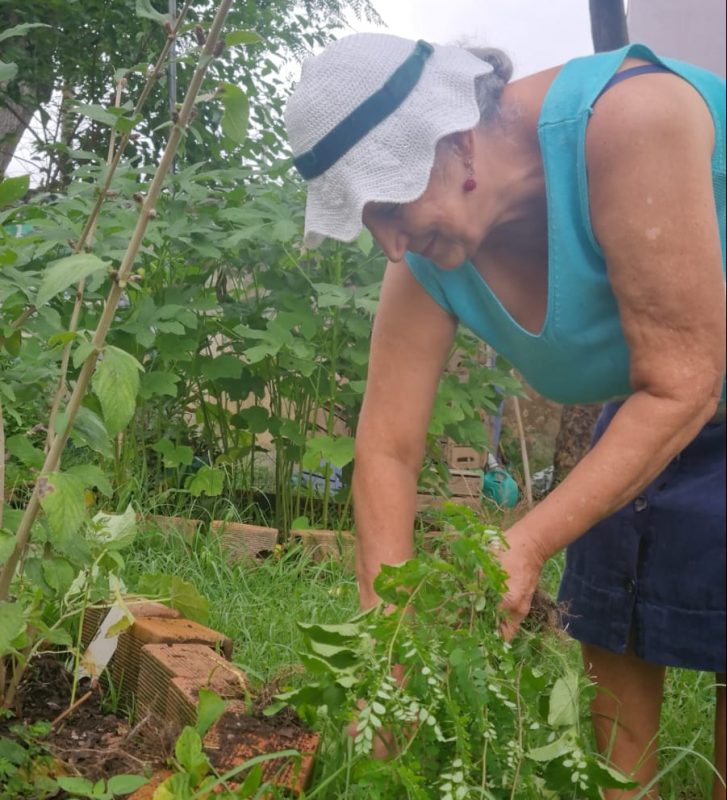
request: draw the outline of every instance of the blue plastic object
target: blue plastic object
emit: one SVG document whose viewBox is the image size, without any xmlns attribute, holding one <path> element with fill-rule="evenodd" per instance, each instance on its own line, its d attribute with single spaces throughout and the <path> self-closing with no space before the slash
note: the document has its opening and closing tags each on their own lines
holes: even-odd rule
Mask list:
<svg viewBox="0 0 727 800">
<path fill-rule="evenodd" d="M 519 489 L 517 483 L 506 470 L 499 466 L 488 470 L 483 476 L 482 487 L 482 494 L 493 501 L 498 505 L 505 508 L 512 508 L 517 505 L 519 498 Z"/>
</svg>

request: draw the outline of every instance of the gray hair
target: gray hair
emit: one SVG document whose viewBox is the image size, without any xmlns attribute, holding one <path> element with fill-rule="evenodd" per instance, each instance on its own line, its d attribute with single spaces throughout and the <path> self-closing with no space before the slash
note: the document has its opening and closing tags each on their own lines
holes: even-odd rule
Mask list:
<svg viewBox="0 0 727 800">
<path fill-rule="evenodd" d="M 480 122 L 486 123 L 492 120 L 498 115 L 500 98 L 505 86 L 512 77 L 513 69 L 512 61 L 504 51 L 495 48 L 475 47 L 466 49 L 478 58 L 493 66 L 493 71 L 488 74 L 476 78 L 475 83 L 476 98 L 480 112 Z"/>
</svg>

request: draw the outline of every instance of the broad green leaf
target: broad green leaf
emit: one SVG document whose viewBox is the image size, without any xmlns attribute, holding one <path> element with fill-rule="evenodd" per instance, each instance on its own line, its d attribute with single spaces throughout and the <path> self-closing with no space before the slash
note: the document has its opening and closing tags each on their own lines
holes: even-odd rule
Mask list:
<svg viewBox="0 0 727 800">
<path fill-rule="evenodd" d="M 173 468 L 183 465 L 187 466 L 191 465 L 195 453 L 191 447 L 184 445 L 177 445 L 168 439 L 163 439 L 152 445 L 152 449 L 162 455 L 164 467 Z"/>
<path fill-rule="evenodd" d="M 224 112 L 221 123 L 223 133 L 236 144 L 242 144 L 246 141 L 249 115 L 249 104 L 247 96 L 240 88 L 230 83 L 220 83 L 220 95 L 224 108 Z"/>
<path fill-rule="evenodd" d="M 84 465 L 80 464 L 69 468 L 67 474 L 74 476 L 83 483 L 84 488 L 90 488 L 95 487 L 105 496 L 110 497 L 113 491 L 110 481 L 106 474 L 98 465 L 88 464 Z"/>
<path fill-rule="evenodd" d="M 45 23 L 22 23 L 0 32 L 0 42 L 12 37 L 21 36 L 25 35 L 29 29 L 41 27 L 52 27 Z"/>
<path fill-rule="evenodd" d="M 175 745 L 175 757 L 186 773 L 192 774 L 196 782 L 197 782 L 206 775 L 210 767 L 209 762 L 202 749 L 202 742 L 199 733 L 193 728 L 186 726 L 179 736 Z"/>
<path fill-rule="evenodd" d="M 17 64 L 14 62 L 5 63 L 7 62 L 0 61 L 0 82 L 10 81 L 10 80 L 14 79 L 17 74 L 18 70 Z"/>
<path fill-rule="evenodd" d="M 85 778 L 72 776 L 60 776 L 57 780 L 60 787 L 67 792 L 85 797 L 94 797 L 94 784 Z"/>
<path fill-rule="evenodd" d="M 243 367 L 243 363 L 239 357 L 228 354 L 223 354 L 213 358 L 204 358 L 200 359 L 200 370 L 203 375 L 210 380 L 226 379 L 239 379 L 241 375 Z"/>
<path fill-rule="evenodd" d="M 70 587 L 76 575 L 76 571 L 69 561 L 60 557 L 55 557 L 51 559 L 43 559 L 41 566 L 43 578 L 48 586 L 59 596 L 63 597 Z"/>
<path fill-rule="evenodd" d="M 253 365 L 263 360 L 264 358 L 277 355 L 282 346 L 282 343 L 267 343 L 250 347 L 245 350 L 244 353 L 249 364 Z"/>
<path fill-rule="evenodd" d="M 117 118 L 114 128 L 122 133 L 127 133 L 133 130 L 133 129 L 144 117 L 138 114 L 132 117 L 121 116 Z"/>
<path fill-rule="evenodd" d="M 18 743 L 6 737 L 0 737 L 0 761 L 7 761 L 18 766 L 22 765 L 27 761 L 28 755 L 28 751 Z M 9 775 L 6 771 L 5 776 Z"/>
<path fill-rule="evenodd" d="M 29 175 L 21 175 L 21 176 L 6 178 L 0 182 L 0 208 L 11 204 L 22 198 L 27 192 L 29 188 Z M 1 78 L 2 66 L 12 66 L 10 65 L 3 65 L 0 61 L 0 80 L 7 80 L 7 78 Z"/>
<path fill-rule="evenodd" d="M 358 664 L 360 660 L 357 654 L 347 647 L 342 647 L 337 645 L 323 644 L 310 640 L 309 645 L 312 654 L 323 659 L 334 671 L 342 671 L 349 670 Z"/>
<path fill-rule="evenodd" d="M 102 511 L 97 513 L 92 519 L 98 530 L 97 537 L 107 543 L 114 543 L 118 549 L 131 543 L 137 532 L 136 514 L 130 504 L 122 514 L 110 514 Z"/>
<path fill-rule="evenodd" d="M 72 331 L 62 331 L 52 335 L 48 340 L 49 347 L 53 348 L 58 346 L 63 347 L 70 342 L 73 342 L 77 337 L 77 333 Z"/>
<path fill-rule="evenodd" d="M 82 279 L 107 268 L 110 262 L 104 261 L 91 253 L 79 253 L 56 261 L 46 270 L 35 302 L 35 306 L 41 306 L 61 292 L 76 284 Z"/>
<path fill-rule="evenodd" d="M 15 642 L 22 636 L 26 629 L 26 622 L 23 611 L 23 607 L 17 602 L 13 603 L 2 601 L 0 604 L 0 658 L 11 652 L 15 649 Z"/>
<path fill-rule="evenodd" d="M 350 644 L 352 639 L 357 639 L 361 637 L 363 633 L 362 627 L 355 623 L 329 624 L 318 624 L 297 622 L 298 626 L 310 640 L 323 644 L 340 646 Z"/>
<path fill-rule="evenodd" d="M 139 371 L 144 369 L 132 355 L 116 347 L 106 346 L 98 363 L 92 381 L 92 387 L 101 404 L 107 429 L 110 435 L 114 436 L 126 427 L 133 417 L 140 383 Z"/>
<path fill-rule="evenodd" d="M 222 492 L 224 484 L 224 471 L 204 465 L 199 470 L 187 483 L 187 488 L 194 497 L 198 497 L 205 494 L 209 496 L 219 496 Z"/>
<path fill-rule="evenodd" d="M 199 691 L 197 711 L 197 716 L 196 729 L 200 736 L 204 736 L 210 728 L 222 715 L 227 707 L 227 702 L 214 692 L 203 687 Z"/>
<path fill-rule="evenodd" d="M 589 764 L 587 770 L 592 783 L 601 787 L 616 788 L 637 788 L 638 784 L 600 759 L 593 759 Z"/>
<path fill-rule="evenodd" d="M 20 354 L 22 343 L 22 330 L 18 330 L 8 336 L 0 336 L 0 346 L 4 347 L 7 352 L 14 358 L 19 356 Z"/>
<path fill-rule="evenodd" d="M 199 593 L 194 585 L 176 576 L 172 576 L 170 586 L 170 605 L 180 611 L 186 617 L 202 624 L 206 624 L 209 618 L 209 600 Z"/>
<path fill-rule="evenodd" d="M 191 775 L 184 773 L 176 773 L 159 785 L 154 792 L 153 796 L 153 800 L 192 800 L 195 793 L 195 784 Z"/>
<path fill-rule="evenodd" d="M 339 286 L 335 284 L 316 283 L 315 288 L 317 292 L 317 297 L 316 301 L 319 308 L 343 307 L 351 303 L 354 296 L 354 289 L 347 287 Z"/>
<path fill-rule="evenodd" d="M 262 43 L 263 39 L 257 32 L 250 30 L 238 30 L 225 34 L 224 39 L 227 46 L 245 45 Z"/>
<path fill-rule="evenodd" d="M 93 411 L 83 405 L 78 411 L 70 435 L 71 439 L 77 447 L 86 446 L 95 452 L 109 459 L 113 458 L 113 449 L 111 440 L 103 420 Z M 56 417 L 56 432 L 60 433 L 65 430 L 67 415 L 63 412 Z M 100 490 L 103 484 L 97 484 Z M 101 489 L 107 495 L 111 493 Z"/>
<path fill-rule="evenodd" d="M 270 416 L 267 410 L 262 406 L 253 406 L 244 409 L 239 413 L 239 417 L 247 424 L 249 430 L 254 433 L 261 433 L 268 430 L 270 422 Z"/>
<path fill-rule="evenodd" d="M 79 114 L 102 124 L 114 127 L 117 121 L 117 116 L 103 106 L 96 104 L 88 104 L 78 103 L 73 105 L 73 111 Z"/>
<path fill-rule="evenodd" d="M 113 795 L 125 795 L 130 794 L 146 784 L 149 779 L 143 776 L 128 774 L 119 774 L 108 779 L 107 788 L 108 792 Z"/>
<path fill-rule="evenodd" d="M 576 725 L 578 721 L 579 701 L 579 678 L 575 672 L 569 671 L 557 680 L 551 692 L 549 703 L 548 723 L 553 727 L 571 727 Z"/>
<path fill-rule="evenodd" d="M 571 752 L 574 746 L 573 734 L 569 731 L 558 739 L 541 747 L 529 750 L 526 754 L 528 758 L 540 762 L 547 762 L 561 757 L 567 753 Z"/>
<path fill-rule="evenodd" d="M 330 463 L 334 467 L 342 468 L 353 460 L 354 454 L 355 441 L 352 437 L 344 436 L 333 437 L 329 436 L 319 436 L 306 441 L 306 448 L 302 463 L 305 468 L 311 470 L 319 471 L 321 461 Z"/>
<path fill-rule="evenodd" d="M 8 438 L 6 442 L 6 452 L 15 457 L 23 464 L 33 469 L 38 470 L 42 468 L 45 458 L 43 451 L 33 446 L 25 435 L 18 434 Z"/>
<path fill-rule="evenodd" d="M 89 356 L 94 350 L 92 343 L 88 341 L 81 341 L 76 347 L 73 352 L 72 360 L 75 367 L 79 369 Z"/>
<path fill-rule="evenodd" d="M 140 17 L 150 19 L 163 24 L 171 20 L 169 15 L 160 12 L 155 9 L 150 0 L 136 0 L 136 15 Z"/>
<path fill-rule="evenodd" d="M 15 537 L 8 530 L 0 530 L 0 565 L 4 564 L 8 559 L 12 553 L 15 547 Z"/>
<path fill-rule="evenodd" d="M 145 399 L 166 395 L 172 397 L 177 397 L 177 384 L 180 380 L 180 376 L 173 373 L 161 371 L 145 372 L 141 377 L 140 398 Z"/>
<path fill-rule="evenodd" d="M 186 617 L 202 624 L 206 624 L 209 617 L 209 601 L 199 593 L 194 585 L 176 576 L 157 573 L 145 573 L 139 581 L 138 590 L 141 595 L 158 598 L 168 603 L 172 608 L 176 608 Z"/>
<path fill-rule="evenodd" d="M 62 628 L 53 628 L 42 632 L 44 640 L 52 644 L 68 648 L 74 647 L 74 639 L 68 631 Z"/>
<path fill-rule="evenodd" d="M 41 505 L 47 516 L 52 531 L 64 537 L 71 537 L 79 530 L 86 516 L 84 491 L 85 487 L 83 481 L 71 474 L 58 472 L 53 472 L 38 480 L 41 487 Z"/>
</svg>

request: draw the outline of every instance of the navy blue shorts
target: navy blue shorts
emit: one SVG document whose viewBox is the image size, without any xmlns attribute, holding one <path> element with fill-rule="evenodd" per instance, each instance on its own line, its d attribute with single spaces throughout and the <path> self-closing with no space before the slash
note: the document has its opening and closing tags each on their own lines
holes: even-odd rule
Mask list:
<svg viewBox="0 0 727 800">
<path fill-rule="evenodd" d="M 566 564 L 558 599 L 566 605 L 565 628 L 574 639 L 622 654 L 630 645 L 638 656 L 650 663 L 724 673 L 726 664 L 726 631 L 725 423 L 709 423 L 700 433 L 634 501 L 590 530 L 567 549 Z M 608 403 L 596 425 L 594 442 L 600 437 L 621 404 Z"/>
</svg>

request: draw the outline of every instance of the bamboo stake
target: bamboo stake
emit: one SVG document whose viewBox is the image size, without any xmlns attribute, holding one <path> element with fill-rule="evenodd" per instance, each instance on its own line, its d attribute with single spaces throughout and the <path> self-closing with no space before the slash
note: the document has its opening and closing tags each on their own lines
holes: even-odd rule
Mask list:
<svg viewBox="0 0 727 800">
<path fill-rule="evenodd" d="M 51 723 L 51 727 L 54 728 L 64 719 L 71 714 L 87 701 L 93 694 L 92 690 L 86 693 L 70 705 L 55 718 Z"/>
<path fill-rule="evenodd" d="M 66 378 L 73 344 L 70 340 L 64 347 L 62 355 L 58 385 L 54 397 L 51 408 L 46 436 L 45 452 L 47 453 L 55 437 L 55 422 L 61 404 L 66 394 Z M 86 282 L 84 277 L 79 283 L 77 287 L 74 305 L 69 324 L 68 331 L 74 333 L 77 329 L 82 308 Z M 107 159 L 107 167 L 110 168 L 114 155 L 115 129 L 111 129 Z M 119 108 L 121 104 L 122 92 L 126 81 L 123 79 L 117 82 L 115 102 L 115 107 Z M 89 231 L 86 243 L 88 248 L 92 248 L 94 235 L 99 215 L 97 215 Z"/>
<path fill-rule="evenodd" d="M 48 491 L 47 483 L 41 478 L 57 469 L 61 455 L 90 382 L 98 357 L 102 350 L 117 308 L 118 302 L 130 276 L 150 218 L 155 215 L 155 206 L 167 174 L 191 116 L 196 98 L 220 37 L 222 27 L 233 0 L 221 0 L 209 31 L 207 39 L 178 116 L 174 122 L 167 145 L 143 203 L 135 228 L 107 298 L 105 307 L 91 342 L 92 349 L 81 369 L 66 410 L 66 422 L 64 431 L 55 438 L 50 448 L 28 504 L 17 531 L 14 549 L 0 574 L 0 601 L 6 600 L 9 594 L 10 584 L 18 563 L 29 543 L 31 530 L 40 506 L 41 494 Z"/>
<path fill-rule="evenodd" d="M 518 397 L 514 395 L 512 397 L 520 445 L 523 468 L 525 491 L 528 508 L 533 508 L 533 499 L 529 460 L 525 435 L 520 406 Z"/>
</svg>

